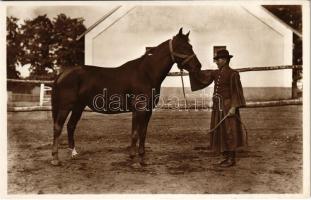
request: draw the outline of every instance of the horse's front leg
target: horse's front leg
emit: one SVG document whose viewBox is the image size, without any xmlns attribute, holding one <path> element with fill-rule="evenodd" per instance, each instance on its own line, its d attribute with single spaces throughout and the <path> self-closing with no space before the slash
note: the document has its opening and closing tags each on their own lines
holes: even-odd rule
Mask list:
<svg viewBox="0 0 311 200">
<path fill-rule="evenodd" d="M 136 117 L 138 125 L 139 145 L 138 152 L 140 161 L 139 161 L 142 166 L 146 165 L 144 158 L 145 152 L 145 142 L 147 130 L 148 125 L 150 117 L 151 117 L 152 112 L 150 111 L 138 111 Z"/>
<path fill-rule="evenodd" d="M 132 115 L 132 126 L 131 143 L 129 155 L 132 160 L 135 157 L 136 153 L 136 146 L 138 138 L 138 130 L 137 126 L 138 124 L 136 120 L 136 112 L 133 112 Z"/>
</svg>

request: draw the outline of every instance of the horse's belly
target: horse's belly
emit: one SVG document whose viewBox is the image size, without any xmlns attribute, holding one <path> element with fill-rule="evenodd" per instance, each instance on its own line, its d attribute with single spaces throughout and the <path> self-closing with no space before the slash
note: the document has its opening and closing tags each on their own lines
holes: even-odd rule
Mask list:
<svg viewBox="0 0 311 200">
<path fill-rule="evenodd" d="M 131 112 L 135 110 L 142 111 L 148 111 L 156 106 L 157 101 L 152 99 L 158 99 L 159 91 L 154 89 L 150 89 L 146 86 L 149 89 L 134 87 L 132 83 L 129 80 L 113 81 L 109 79 L 99 81 L 94 79 L 90 82 L 84 82 L 83 86 L 80 88 L 79 95 L 79 99 L 83 99 L 83 102 L 95 112 L 111 114 L 123 113 L 127 112 Z"/>
<path fill-rule="evenodd" d="M 115 102 L 111 104 L 103 102 L 92 102 L 87 105 L 92 111 L 105 114 L 118 114 L 123 113 L 132 112 L 132 107 L 130 106 L 125 106 L 116 102 Z"/>
<path fill-rule="evenodd" d="M 151 95 L 137 94 L 121 93 L 123 94 L 117 93 L 108 95 L 106 92 L 102 92 L 104 93 L 99 93 L 95 95 L 90 95 L 92 96 L 88 97 L 87 106 L 91 108 L 93 111 L 101 113 L 112 114 L 122 113 L 136 111 L 150 111 L 155 107 L 158 102 L 158 98 L 154 100 Z"/>
</svg>

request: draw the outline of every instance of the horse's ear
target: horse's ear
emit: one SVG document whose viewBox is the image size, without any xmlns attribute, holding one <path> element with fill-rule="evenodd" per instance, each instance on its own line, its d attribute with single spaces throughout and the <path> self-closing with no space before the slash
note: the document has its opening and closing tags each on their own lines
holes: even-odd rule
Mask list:
<svg viewBox="0 0 311 200">
<path fill-rule="evenodd" d="M 182 32 L 183 28 L 184 27 L 181 27 L 178 34 L 180 35 L 184 34 Z"/>
<path fill-rule="evenodd" d="M 188 37 L 189 37 L 190 31 L 189 29 L 189 32 L 185 35 Z"/>
</svg>

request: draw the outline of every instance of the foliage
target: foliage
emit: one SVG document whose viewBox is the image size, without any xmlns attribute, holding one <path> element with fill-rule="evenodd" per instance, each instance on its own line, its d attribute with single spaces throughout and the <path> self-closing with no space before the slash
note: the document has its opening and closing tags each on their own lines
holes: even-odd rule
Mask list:
<svg viewBox="0 0 311 200">
<path fill-rule="evenodd" d="M 7 17 L 6 21 L 7 21 L 7 70 L 7 78 L 19 78 L 19 73 L 16 69 L 16 65 L 17 65 L 21 56 L 21 51 L 20 44 L 21 36 L 19 28 L 17 24 L 18 19 L 13 17 Z"/>
<path fill-rule="evenodd" d="M 63 67 L 71 67 L 84 64 L 84 38 L 77 41 L 77 37 L 83 33 L 86 29 L 82 22 L 85 21 L 81 18 L 72 19 L 63 14 L 59 14 L 54 20 L 54 32 L 55 40 L 54 44 L 55 56 L 56 64 Z"/>
<path fill-rule="evenodd" d="M 30 69 L 31 73 L 29 78 L 34 79 L 50 79 L 54 77 L 58 68 L 69 67 L 73 67 L 79 65 L 84 64 L 84 38 L 77 41 L 76 38 L 86 30 L 82 18 L 77 18 L 71 19 L 64 14 L 60 14 L 52 21 L 45 15 L 41 15 L 33 19 L 25 20 L 19 28 L 18 24 L 18 19 L 13 17 L 7 18 L 7 45 L 8 53 L 7 60 L 8 78 L 18 78 L 18 71 L 16 71 L 16 64 L 19 63 L 22 65 L 30 64 Z"/>
<path fill-rule="evenodd" d="M 279 18 L 290 26 L 294 29 L 300 32 L 302 32 L 302 9 L 300 5 L 265 5 L 264 7 Z"/>
<path fill-rule="evenodd" d="M 48 73 L 48 69 L 53 70 L 53 62 L 50 51 L 50 48 L 53 43 L 53 27 L 52 22 L 48 19 L 46 15 L 41 15 L 43 16 L 39 16 L 32 20 L 25 20 L 21 28 L 22 34 L 22 48 L 24 54 L 21 61 L 22 64 L 31 64 L 31 76 L 43 76 Z"/>
</svg>

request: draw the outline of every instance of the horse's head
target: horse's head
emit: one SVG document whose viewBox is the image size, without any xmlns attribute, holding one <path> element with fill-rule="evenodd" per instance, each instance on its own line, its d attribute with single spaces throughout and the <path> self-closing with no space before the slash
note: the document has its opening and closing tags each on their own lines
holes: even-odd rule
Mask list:
<svg viewBox="0 0 311 200">
<path fill-rule="evenodd" d="M 173 61 L 175 64 L 176 62 L 179 69 L 185 69 L 190 72 L 192 72 L 201 69 L 201 64 L 197 57 L 196 56 L 190 43 L 189 42 L 189 37 L 190 31 L 186 34 L 182 34 L 182 29 L 181 27 L 177 35 L 173 37 L 174 38 L 169 41 L 170 49 L 170 53 Z"/>
</svg>

